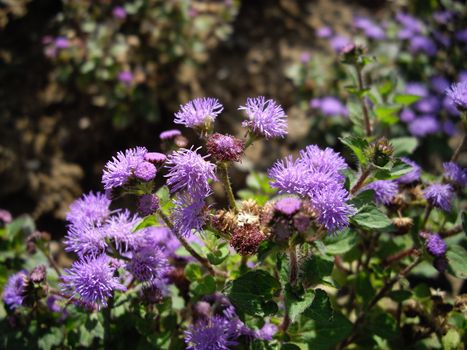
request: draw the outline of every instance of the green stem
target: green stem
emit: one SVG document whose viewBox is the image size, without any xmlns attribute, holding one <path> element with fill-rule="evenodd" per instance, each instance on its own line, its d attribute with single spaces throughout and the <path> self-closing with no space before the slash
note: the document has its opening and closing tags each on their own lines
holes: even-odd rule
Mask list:
<svg viewBox="0 0 467 350">
<path fill-rule="evenodd" d="M 58 276 L 61 276 L 61 271 L 59 267 L 51 255 L 50 256 L 49 250 L 44 247 L 42 243 L 37 243 L 36 246 L 44 255 L 47 259 L 52 268 L 54 269 Z"/>
<path fill-rule="evenodd" d="M 424 215 L 422 223 L 420 230 L 422 231 L 424 230 L 429 218 L 431 212 L 433 208 L 430 204 L 427 204 L 427 207 L 425 209 Z"/>
<path fill-rule="evenodd" d="M 360 95 L 359 93 L 359 98 L 363 114 L 364 120 L 364 126 L 366 133 L 367 137 L 371 136 L 372 131 L 370 122 L 368 108 L 364 98 L 361 94 L 364 90 L 364 85 L 363 80 L 362 69 L 358 64 L 354 66 L 356 70 L 359 89 Z"/>
<path fill-rule="evenodd" d="M 360 176 L 360 177 L 350 191 L 351 194 L 355 194 L 364 184 L 365 181 L 369 175 L 370 175 L 371 171 L 368 167 L 367 169 L 363 170 L 361 175 Z"/>
<path fill-rule="evenodd" d="M 224 186 L 229 203 L 230 207 L 234 210 L 236 211 L 238 210 L 236 204 L 235 198 L 233 192 L 230 180 L 228 173 L 228 164 L 224 162 L 222 162 L 218 164 L 220 170 L 221 180 Z"/>
<path fill-rule="evenodd" d="M 249 135 L 248 139 L 245 144 L 244 149 L 246 150 L 249 146 L 253 144 L 253 142 L 257 140 L 257 135 L 254 135 L 256 134 L 250 132 Z"/>
</svg>

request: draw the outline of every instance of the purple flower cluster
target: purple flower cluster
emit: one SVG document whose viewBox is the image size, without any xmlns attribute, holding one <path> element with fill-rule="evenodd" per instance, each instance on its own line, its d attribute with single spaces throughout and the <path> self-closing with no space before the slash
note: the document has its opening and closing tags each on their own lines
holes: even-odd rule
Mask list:
<svg viewBox="0 0 467 350">
<path fill-rule="evenodd" d="M 439 208 L 445 211 L 450 211 L 451 207 L 451 203 L 454 195 L 452 188 L 449 184 L 432 184 L 426 188 L 423 192 L 424 196 L 427 200 L 429 204 L 436 208 Z"/>
<path fill-rule="evenodd" d="M 293 197 L 286 197 L 278 200 L 274 205 L 275 209 L 282 214 L 287 216 L 291 216 L 296 213 L 300 209 L 301 205 L 302 204 L 300 199 Z"/>
<path fill-rule="evenodd" d="M 379 204 L 383 204 L 387 205 L 391 203 L 393 199 L 398 192 L 398 186 L 396 182 L 391 180 L 378 180 L 371 183 L 365 186 L 362 190 L 373 190 L 375 194 L 375 201 Z"/>
<path fill-rule="evenodd" d="M 446 90 L 446 94 L 457 108 L 460 111 L 467 111 L 467 81 L 461 81 L 461 82 L 451 85 L 451 87 L 450 88 Z"/>
<path fill-rule="evenodd" d="M 175 113 L 175 117 L 174 122 L 185 126 L 191 128 L 197 127 L 201 127 L 207 124 L 210 124 L 215 121 L 216 117 L 223 111 L 223 107 L 216 98 L 198 98 L 188 102 L 184 105 L 180 106 L 180 112 Z"/>
<path fill-rule="evenodd" d="M 443 240 L 439 234 L 431 233 L 422 233 L 424 234 L 422 235 L 426 237 L 425 245 L 428 252 L 432 255 L 436 257 L 440 257 L 445 255 L 447 248 L 445 241 Z"/>
<path fill-rule="evenodd" d="M 263 95 L 255 98 L 247 98 L 246 105 L 239 107 L 239 110 L 245 110 L 249 119 L 243 122 L 242 126 L 250 129 L 254 133 L 262 136 L 267 139 L 277 137 L 284 137 L 287 133 L 287 125 L 285 113 L 281 106 L 271 99 L 266 99 Z"/>
<path fill-rule="evenodd" d="M 347 117 L 349 112 L 346 106 L 337 98 L 333 96 L 328 96 L 320 98 L 315 98 L 310 101 L 310 107 L 319 111 L 323 115 L 327 117 L 331 117 L 340 116 Z"/>
<path fill-rule="evenodd" d="M 400 159 L 406 164 L 411 166 L 412 170 L 409 172 L 403 175 L 396 180 L 398 183 L 405 184 L 409 184 L 418 181 L 420 178 L 421 172 L 421 168 L 418 164 L 411 160 L 405 157 L 401 157 Z"/>
<path fill-rule="evenodd" d="M 4 288 L 3 295 L 3 301 L 10 309 L 14 309 L 22 305 L 24 299 L 27 280 L 28 277 L 26 272 L 20 271 L 10 276 Z"/>
<path fill-rule="evenodd" d="M 467 169 L 461 167 L 455 163 L 453 162 L 447 162 L 443 164 L 446 179 L 457 185 L 462 188 L 464 188 L 467 184 Z"/>
<path fill-rule="evenodd" d="M 348 194 L 343 185 L 344 177 L 341 172 L 348 167 L 344 159 L 330 148 L 321 149 L 313 144 L 300 151 L 299 157 L 295 160 L 290 156 L 275 163 L 268 173 L 272 181 L 271 186 L 279 189 L 279 193 L 284 193 L 297 194 L 301 196 L 309 198 L 311 205 L 317 216 L 316 220 L 318 224 L 323 225 L 327 230 L 332 232 L 348 226 L 349 222 L 349 218 L 354 212 L 354 208 L 346 203 L 348 199 Z"/>
<path fill-rule="evenodd" d="M 353 24 L 355 28 L 360 29 L 364 33 L 367 38 L 377 40 L 382 40 L 386 38 L 386 34 L 384 30 L 370 19 L 366 17 L 359 16 L 355 16 L 353 20 Z"/>
</svg>

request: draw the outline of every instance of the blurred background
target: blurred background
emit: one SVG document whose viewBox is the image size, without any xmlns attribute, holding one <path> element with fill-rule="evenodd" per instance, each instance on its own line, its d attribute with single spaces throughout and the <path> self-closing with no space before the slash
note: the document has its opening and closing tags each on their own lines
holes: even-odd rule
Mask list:
<svg viewBox="0 0 467 350">
<path fill-rule="evenodd" d="M 276 158 L 311 143 L 342 148 L 337 139 L 342 132 L 352 132 L 352 124 L 358 114 L 346 88 L 352 77 L 339 62 L 338 52 L 353 40 L 363 43 L 375 58 L 366 78 L 383 98 L 390 91 L 396 90 L 420 96 L 419 106 L 394 111 L 381 117 L 393 136 L 414 136 L 422 146 L 413 156 L 427 167 L 438 168 L 458 141 L 458 116 L 442 93 L 449 83 L 467 78 L 465 59 L 467 38 L 465 5 L 462 1 L 410 0 L 403 1 L 295 0 L 124 0 L 0 0 L 0 208 L 8 209 L 14 215 L 30 213 L 40 228 L 61 236 L 64 227 L 63 219 L 70 203 L 83 192 L 102 189 L 100 183 L 103 165 L 119 150 L 139 145 L 155 151 L 159 150 L 159 132 L 174 128 L 173 115 L 182 104 L 195 97 L 206 96 L 218 98 L 226 109 L 216 124 L 216 130 L 242 136 L 240 122 L 244 116 L 236 109 L 249 97 L 264 95 L 279 101 L 289 116 L 289 136 L 286 140 L 257 144 L 235 172 L 233 180 L 237 190 L 245 183 L 245 170 L 254 165 L 265 171 Z M 196 143 L 195 136 L 185 129 L 183 133 Z"/>
</svg>

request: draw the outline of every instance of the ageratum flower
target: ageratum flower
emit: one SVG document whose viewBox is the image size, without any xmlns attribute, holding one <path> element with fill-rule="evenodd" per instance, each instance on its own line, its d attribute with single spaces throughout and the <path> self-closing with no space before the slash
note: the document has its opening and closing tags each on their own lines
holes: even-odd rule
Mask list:
<svg viewBox="0 0 467 350">
<path fill-rule="evenodd" d="M 157 152 L 149 152 L 145 154 L 144 159 L 146 161 L 155 164 L 161 164 L 165 162 L 167 158 L 167 157 L 165 154 Z"/>
<path fill-rule="evenodd" d="M 439 234 L 433 234 L 430 233 L 426 234 L 426 239 L 425 243 L 427 251 L 432 255 L 436 257 L 444 256 L 446 252 L 447 248 L 445 241 L 443 240 Z"/>
<path fill-rule="evenodd" d="M 124 7 L 120 6 L 115 6 L 112 10 L 112 14 L 114 18 L 119 19 L 125 19 L 127 15 L 127 13 Z"/>
<path fill-rule="evenodd" d="M 212 163 L 206 160 L 207 156 L 202 156 L 197 153 L 199 148 L 195 150 L 189 149 L 181 149 L 170 154 L 166 163 L 166 166 L 169 170 L 168 174 L 164 176 L 167 177 L 167 184 L 171 189 L 172 192 L 187 190 L 190 194 L 194 194 L 196 196 L 207 196 L 210 192 L 209 180 L 217 180 L 215 174 L 216 166 Z"/>
<path fill-rule="evenodd" d="M 166 255 L 170 257 L 175 255 L 176 250 L 180 247 L 180 242 L 171 231 L 168 227 L 157 227 L 151 226 L 142 229 L 135 232 L 135 246 L 143 246 L 160 247 Z"/>
<path fill-rule="evenodd" d="M 110 215 L 110 211 L 109 207 L 111 202 L 104 194 L 99 192 L 95 194 L 92 192 L 84 195 L 80 198 L 76 200 L 70 205 L 70 209 L 66 216 L 66 220 L 72 225 L 78 228 L 81 228 L 89 226 L 101 226 Z"/>
<path fill-rule="evenodd" d="M 107 246 L 105 239 L 104 231 L 104 227 L 86 226 L 79 227 L 72 225 L 68 229 L 63 242 L 65 247 L 65 251 L 76 253 L 79 257 L 88 256 L 96 256 L 104 252 Z"/>
<path fill-rule="evenodd" d="M 349 198 L 346 190 L 342 188 L 338 190 L 336 189 L 330 191 L 324 190 L 314 196 L 311 202 L 313 208 L 316 212 L 317 216 L 316 220 L 319 224 L 324 226 L 329 232 L 339 231 L 349 225 L 349 217 L 355 213 L 355 209 L 346 203 Z"/>
<path fill-rule="evenodd" d="M 430 134 L 434 134 L 440 131 L 440 124 L 436 117 L 432 115 L 424 115 L 419 117 L 418 117 L 413 121 L 409 123 L 408 128 L 409 132 L 414 136 L 419 137 L 424 137 Z"/>
<path fill-rule="evenodd" d="M 300 210 L 301 205 L 301 201 L 297 198 L 291 197 L 285 197 L 287 198 L 282 198 L 280 199 L 274 204 L 275 210 L 287 216 L 291 216 Z"/>
<path fill-rule="evenodd" d="M 445 173 L 445 177 L 449 180 L 461 187 L 465 187 L 467 184 L 467 169 L 461 167 L 455 163 L 453 162 L 444 162 L 443 165 Z"/>
<path fill-rule="evenodd" d="M 2 209 L 0 209 L 0 223 L 3 224 L 7 224 L 11 222 L 13 218 L 12 217 L 11 213 L 9 211 Z"/>
<path fill-rule="evenodd" d="M 296 193 L 304 196 L 307 192 L 307 188 L 304 183 L 305 183 L 304 175 L 303 174 L 304 170 L 302 164 L 300 164 L 298 160 L 294 160 L 292 156 L 289 155 L 283 159 L 276 162 L 268 171 L 268 176 L 272 179 L 271 186 L 278 189 L 280 193 Z"/>
<path fill-rule="evenodd" d="M 10 276 L 4 288 L 3 295 L 3 301 L 10 309 L 14 309 L 22 305 L 24 298 L 26 290 L 27 280 L 27 273 L 24 271 L 20 271 Z"/>
<path fill-rule="evenodd" d="M 451 207 L 451 203 L 454 194 L 451 186 L 447 184 L 432 184 L 426 188 L 423 192 L 424 196 L 431 205 L 436 208 L 439 208 L 445 211 L 450 211 Z"/>
<path fill-rule="evenodd" d="M 249 119 L 249 120 L 243 122 L 241 126 L 251 129 L 255 134 L 260 135 L 268 139 L 276 137 L 284 137 L 287 133 L 287 122 L 285 113 L 281 106 L 271 99 L 266 99 L 263 95 L 256 98 L 247 98 L 246 106 L 240 106 L 238 110 L 245 110 Z"/>
<path fill-rule="evenodd" d="M 61 284 L 62 291 L 72 297 L 76 297 L 85 304 L 95 305 L 99 308 L 106 307 L 108 298 L 112 296 L 115 291 L 124 291 L 125 287 L 120 283 L 119 279 L 115 275 L 115 267 L 107 256 L 103 255 L 96 258 L 88 258 L 86 257 L 79 261 L 75 261 L 69 269 L 65 269 L 65 274 L 61 276 L 63 282 Z"/>
<path fill-rule="evenodd" d="M 379 204 L 383 204 L 387 205 L 391 203 L 393 198 L 398 192 L 398 186 L 396 182 L 391 180 L 379 180 L 371 183 L 365 186 L 362 190 L 373 190 L 375 194 L 375 201 Z"/>
<path fill-rule="evenodd" d="M 151 194 L 144 194 L 138 198 L 138 211 L 142 216 L 146 216 L 150 215 L 154 213 L 159 209 L 160 203 L 159 199 L 157 195 Z"/>
<path fill-rule="evenodd" d="M 109 219 L 107 225 L 102 228 L 102 234 L 104 237 L 104 239 L 109 239 L 117 250 L 121 253 L 124 253 L 131 249 L 134 245 L 135 235 L 132 230 L 141 219 L 136 215 L 132 215 L 128 210 L 123 210 Z"/>
<path fill-rule="evenodd" d="M 168 130 L 161 132 L 159 136 L 162 141 L 172 139 L 178 136 L 179 136 L 183 135 L 181 134 L 180 130 L 174 129 L 170 129 L 172 130 Z"/>
<path fill-rule="evenodd" d="M 413 169 L 409 172 L 403 175 L 396 180 L 398 183 L 407 184 L 417 181 L 420 179 L 421 171 L 421 167 L 416 163 L 408 158 L 404 157 L 399 158 L 405 163 L 411 166 L 412 168 Z"/>
<path fill-rule="evenodd" d="M 277 326 L 268 322 L 266 323 L 265 323 L 261 329 L 255 332 L 255 338 L 270 341 L 272 340 L 274 335 L 276 334 L 278 330 Z"/>
<path fill-rule="evenodd" d="M 456 106 L 459 111 L 467 111 L 467 81 L 462 81 L 451 85 L 451 87 L 446 90 L 446 95 L 451 99 L 453 104 Z"/>
<path fill-rule="evenodd" d="M 244 142 L 239 139 L 229 135 L 224 135 L 219 133 L 215 133 L 209 137 L 206 144 L 206 147 L 210 155 L 217 161 L 232 161 L 239 162 L 244 150 Z"/>
<path fill-rule="evenodd" d="M 174 202 L 175 205 L 172 212 L 171 218 L 174 225 L 174 229 L 183 236 L 190 236 L 192 232 L 199 232 L 204 226 L 206 219 L 205 209 L 206 205 L 204 201 L 204 197 L 196 194 L 197 193 L 191 194 L 187 192 L 181 192 L 176 195 Z"/>
<path fill-rule="evenodd" d="M 148 150 L 144 147 L 135 147 L 137 148 L 128 149 L 123 152 L 118 152 L 115 158 L 114 156 L 111 161 L 108 161 L 104 168 L 102 179 L 103 184 L 105 189 L 108 190 L 122 186 L 127 183 L 132 176 L 134 171 L 139 164 L 144 161 L 144 157 Z"/>
<path fill-rule="evenodd" d="M 147 182 L 152 180 L 155 178 L 157 171 L 156 167 L 151 163 L 147 161 L 143 161 L 138 164 L 134 170 L 134 174 L 136 178 L 142 181 Z"/>
<path fill-rule="evenodd" d="M 156 280 L 162 280 L 166 275 L 169 270 L 169 265 L 168 260 L 161 248 L 154 246 L 143 246 L 135 249 L 132 253 L 131 259 L 126 266 L 127 270 L 138 280 L 142 282 L 148 282 Z"/>
<path fill-rule="evenodd" d="M 344 177 L 342 173 L 348 166 L 344 159 L 336 152 L 330 148 L 321 149 L 315 145 L 308 145 L 305 149 L 300 151 L 300 161 L 309 171 L 316 172 L 320 172 L 326 174 L 328 174 L 337 180 L 343 181 Z"/>
<path fill-rule="evenodd" d="M 206 124 L 211 124 L 216 118 L 223 110 L 223 106 L 219 103 L 218 99 L 212 98 L 197 98 L 191 101 L 190 101 L 184 105 L 180 105 L 180 111 L 175 114 L 175 118 L 174 122 L 177 124 L 182 124 L 186 126 L 191 128 L 204 126 Z"/>
</svg>

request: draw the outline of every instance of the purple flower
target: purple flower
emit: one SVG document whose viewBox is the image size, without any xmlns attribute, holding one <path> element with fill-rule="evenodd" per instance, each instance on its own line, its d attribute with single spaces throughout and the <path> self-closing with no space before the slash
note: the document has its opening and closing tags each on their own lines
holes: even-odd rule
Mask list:
<svg viewBox="0 0 467 350">
<path fill-rule="evenodd" d="M 329 38 L 332 36 L 333 32 L 331 28 L 327 26 L 323 26 L 325 27 L 320 27 L 316 32 L 317 37 L 322 38 Z"/>
<path fill-rule="evenodd" d="M 436 208 L 439 208 L 445 211 L 450 211 L 451 207 L 451 204 L 454 194 L 451 186 L 447 184 L 432 184 L 426 188 L 423 192 L 424 196 L 431 205 Z"/>
<path fill-rule="evenodd" d="M 208 139 L 206 143 L 206 147 L 209 153 L 214 160 L 223 162 L 234 161 L 239 162 L 244 151 L 244 142 L 239 139 L 229 135 L 225 135 L 218 133 L 213 133 Z"/>
<path fill-rule="evenodd" d="M 312 108 L 320 109 L 321 113 L 325 116 L 331 117 L 336 116 L 347 116 L 348 112 L 347 108 L 342 104 L 340 100 L 335 97 L 331 96 L 327 96 L 320 99 L 314 99 L 309 103 Z"/>
<path fill-rule="evenodd" d="M 404 108 L 401 112 L 400 117 L 401 120 L 406 123 L 411 122 L 416 119 L 416 115 L 414 111 L 412 109 L 408 108 Z"/>
<path fill-rule="evenodd" d="M 103 173 L 102 180 L 105 189 L 108 190 L 122 186 L 127 183 L 132 176 L 134 171 L 139 164 L 144 161 L 144 157 L 147 152 L 147 149 L 143 147 L 135 147 L 137 148 L 128 149 L 123 152 L 118 152 L 116 156 L 106 163 Z"/>
<path fill-rule="evenodd" d="M 181 136 L 181 132 L 179 130 L 175 129 L 170 129 L 172 130 L 168 130 L 161 132 L 159 136 L 161 140 L 167 140 L 172 139 L 178 136 Z"/>
<path fill-rule="evenodd" d="M 156 167 L 151 163 L 146 161 L 143 161 L 138 164 L 137 165 L 134 171 L 134 174 L 137 179 L 147 182 L 152 180 L 155 178 L 157 171 Z"/>
<path fill-rule="evenodd" d="M 408 94 L 424 97 L 428 96 L 429 94 L 428 90 L 426 86 L 420 83 L 416 82 L 411 82 L 406 85 L 405 92 Z"/>
<path fill-rule="evenodd" d="M 437 51 L 436 45 L 435 44 L 430 38 L 423 36 L 417 36 L 410 38 L 410 44 L 409 48 L 411 52 L 411 53 L 415 54 L 420 53 L 424 53 L 431 57 L 435 55 Z"/>
<path fill-rule="evenodd" d="M 292 156 L 287 156 L 286 158 L 277 161 L 268 171 L 268 176 L 272 179 L 271 186 L 275 188 L 278 188 L 280 193 L 296 193 L 301 195 L 305 195 L 308 189 L 305 185 L 304 173 L 304 169 L 298 160 L 294 160 Z"/>
<path fill-rule="evenodd" d="M 58 297 L 54 295 L 51 295 L 47 298 L 46 303 L 46 304 L 50 311 L 60 313 L 63 311 L 62 307 L 57 303 L 59 299 L 58 298 Z"/>
<path fill-rule="evenodd" d="M 27 273 L 24 271 L 20 271 L 10 276 L 4 288 L 3 295 L 3 301 L 10 309 L 14 309 L 22 305 L 24 298 L 26 290 L 27 278 Z"/>
<path fill-rule="evenodd" d="M 467 169 L 461 167 L 455 163 L 453 162 L 444 162 L 443 165 L 445 173 L 445 177 L 449 180 L 453 182 L 461 187 L 465 187 L 467 184 Z"/>
<path fill-rule="evenodd" d="M 287 122 L 285 113 L 281 106 L 271 99 L 266 100 L 265 96 L 260 96 L 256 98 L 247 98 L 246 106 L 240 106 L 238 110 L 245 110 L 248 116 L 249 120 L 243 122 L 241 126 L 249 128 L 255 133 L 263 136 L 267 139 L 277 137 L 284 137 L 287 133 Z"/>
<path fill-rule="evenodd" d="M 97 227 L 102 225 L 111 213 L 109 208 L 111 201 L 106 197 L 104 193 L 99 192 L 95 194 L 91 192 L 84 195 L 80 198 L 76 200 L 70 205 L 70 209 L 66 216 L 66 220 L 72 225 L 78 228 L 89 226 Z"/>
<path fill-rule="evenodd" d="M 405 157 L 401 157 L 400 159 L 405 163 L 411 166 L 412 170 L 409 172 L 403 175 L 396 180 L 398 183 L 407 184 L 420 180 L 421 168 L 418 164 L 411 160 Z"/>
<path fill-rule="evenodd" d="M 121 6 L 115 6 L 112 11 L 113 17 L 117 19 L 125 19 L 127 15 L 127 13 L 125 9 Z"/>
<path fill-rule="evenodd" d="M 456 105 L 453 104 L 453 100 L 448 96 L 445 96 L 442 103 L 444 108 L 450 116 L 458 116 L 460 115 L 460 111 L 457 109 Z"/>
<path fill-rule="evenodd" d="M 452 101 L 459 111 L 467 111 L 467 81 L 463 81 L 458 83 L 453 84 L 450 88 L 446 90 L 446 94 Z"/>
<path fill-rule="evenodd" d="M 131 84 L 133 81 L 134 77 L 132 72 L 128 70 L 123 70 L 125 71 L 121 71 L 118 75 L 118 80 L 122 83 L 126 85 L 131 85 Z"/>
<path fill-rule="evenodd" d="M 435 75 L 437 76 L 434 76 L 430 79 L 432 87 L 436 92 L 440 94 L 444 94 L 446 90 L 449 86 L 449 81 L 444 77 L 440 75 Z"/>
<path fill-rule="evenodd" d="M 326 173 L 338 180 L 343 180 L 344 176 L 342 174 L 343 171 L 348 168 L 348 166 L 344 159 L 335 151 L 328 147 L 324 149 L 324 150 L 315 145 L 309 145 L 303 150 L 299 151 L 300 157 L 300 162 L 308 169 L 314 172 Z"/>
<path fill-rule="evenodd" d="M 425 114 L 436 114 L 439 110 L 441 106 L 441 101 L 440 103 L 439 97 L 431 95 L 423 98 L 415 103 L 415 107 L 417 111 L 422 113 Z"/>
<path fill-rule="evenodd" d="M 400 12 L 396 14 L 396 19 L 402 26 L 403 24 L 404 28 L 412 33 L 420 33 L 423 31 L 424 27 L 421 21 L 420 21 L 414 17 L 405 13 Z"/>
<path fill-rule="evenodd" d="M 303 64 L 307 64 L 311 59 L 311 54 L 308 52 L 302 52 L 300 55 L 300 62 Z"/>
<path fill-rule="evenodd" d="M 368 18 L 359 16 L 355 16 L 353 23 L 355 27 L 356 28 L 362 30 L 365 34 L 365 36 L 371 39 L 381 40 L 385 38 L 385 34 L 384 30 Z"/>
<path fill-rule="evenodd" d="M 451 20 L 454 16 L 454 13 L 449 11 L 437 11 L 433 13 L 433 17 L 437 23 L 446 24 L 451 21 Z"/>
<path fill-rule="evenodd" d="M 467 28 L 465 29 L 460 30 L 455 33 L 455 37 L 457 41 L 463 43 L 467 43 Z"/>
<path fill-rule="evenodd" d="M 0 223 L 7 224 L 11 222 L 12 220 L 12 216 L 10 212 L 6 210 L 2 209 L 0 209 Z"/>
<path fill-rule="evenodd" d="M 371 183 L 365 186 L 362 190 L 373 190 L 375 193 L 375 199 L 376 203 L 381 204 L 389 205 L 394 197 L 398 192 L 398 186 L 395 181 L 387 180 L 379 180 Z"/>
<path fill-rule="evenodd" d="M 301 206 L 301 202 L 302 201 L 297 198 L 291 197 L 280 198 L 277 202 L 276 201 L 274 206 L 276 210 L 277 211 L 287 216 L 291 216 L 299 210 Z"/>
<path fill-rule="evenodd" d="M 419 117 L 408 125 L 409 132 L 413 135 L 419 137 L 423 137 L 427 135 L 437 133 L 440 129 L 440 125 L 438 121 L 435 116 L 429 115 L 425 115 Z"/>
<path fill-rule="evenodd" d="M 163 280 L 165 276 L 169 271 L 169 264 L 166 256 L 160 248 L 156 246 L 155 247 L 149 246 L 144 246 L 133 250 L 131 259 L 126 266 L 127 270 L 138 280 L 142 282 L 148 282 L 156 280 Z"/>
<path fill-rule="evenodd" d="M 115 267 L 107 256 L 102 255 L 96 258 L 85 258 L 80 261 L 75 261 L 69 269 L 65 269 L 65 274 L 61 276 L 63 282 L 61 285 L 63 291 L 73 297 L 77 297 L 86 304 L 97 305 L 98 308 L 107 306 L 107 299 L 113 295 L 114 291 L 124 291 L 125 287 L 120 283 L 118 277 L 115 276 Z"/>
<path fill-rule="evenodd" d="M 77 226 L 71 225 L 68 230 L 63 241 L 65 247 L 65 251 L 76 253 L 79 257 L 88 256 L 96 256 L 105 251 L 107 245 L 102 227 L 86 226 L 79 227 Z"/>
<path fill-rule="evenodd" d="M 167 157 L 165 154 L 157 152 L 149 152 L 144 155 L 144 160 L 151 163 L 156 164 L 161 164 L 165 162 L 167 158 Z"/>
<path fill-rule="evenodd" d="M 266 322 L 263 327 L 259 330 L 255 332 L 255 338 L 270 341 L 272 340 L 274 335 L 276 334 L 278 330 L 277 326 L 268 322 Z"/>
<path fill-rule="evenodd" d="M 339 35 L 332 38 L 331 38 L 329 42 L 332 49 L 339 53 L 340 51 L 348 45 L 352 43 L 350 39 L 344 36 Z"/>
<path fill-rule="evenodd" d="M 467 70 L 463 70 L 459 72 L 458 77 L 458 81 L 461 82 L 467 82 Z"/>
<path fill-rule="evenodd" d="M 107 225 L 102 228 L 102 234 L 104 237 L 104 239 L 109 239 L 115 247 L 120 253 L 124 253 L 131 250 L 134 245 L 135 235 L 133 232 L 133 230 L 136 225 L 141 219 L 137 216 L 132 214 L 127 210 L 123 210 L 109 219 Z"/>
<path fill-rule="evenodd" d="M 168 256 L 175 256 L 175 253 L 180 246 L 180 242 L 171 231 L 168 227 L 158 227 L 150 226 L 137 231 L 134 233 L 135 237 L 135 246 L 139 246 L 160 247 L 164 252 Z"/>
<path fill-rule="evenodd" d="M 70 47 L 70 43 L 68 39 L 64 37 L 60 36 L 56 38 L 55 39 L 54 44 L 56 49 L 66 49 Z"/>
<path fill-rule="evenodd" d="M 447 248 L 446 244 L 439 234 L 425 233 L 422 234 L 427 237 L 425 243 L 427 251 L 432 255 L 436 257 L 444 256 L 446 252 Z"/>
<path fill-rule="evenodd" d="M 180 234 L 186 237 L 191 235 L 192 233 L 201 231 L 206 221 L 204 197 L 194 194 L 190 194 L 186 192 L 181 192 L 176 195 L 174 202 L 175 205 L 172 212 L 171 218 L 174 225 L 174 229 Z"/>
<path fill-rule="evenodd" d="M 444 132 L 449 136 L 453 136 L 458 133 L 458 129 L 457 129 L 455 124 L 451 121 L 449 120 L 447 120 L 443 122 L 443 126 L 442 127 Z"/>
<path fill-rule="evenodd" d="M 167 185 L 171 188 L 171 192 L 186 190 L 192 193 L 200 194 L 202 196 L 207 196 L 210 192 L 209 180 L 217 180 L 215 174 L 216 166 L 210 162 L 206 160 L 207 156 L 202 156 L 197 153 L 198 149 L 194 150 L 190 149 L 181 149 L 170 154 L 166 163 L 166 166 L 169 170 L 168 174 L 164 176 L 167 177 Z"/>
<path fill-rule="evenodd" d="M 313 208 L 317 214 L 316 220 L 318 224 L 322 225 L 330 232 L 338 231 L 348 226 L 349 224 L 349 217 L 355 213 L 355 209 L 346 203 L 348 199 L 348 194 L 346 190 L 342 188 L 343 189 L 335 189 L 332 191 L 328 191 L 324 190 L 316 194 L 313 198 L 311 202 Z"/>
<path fill-rule="evenodd" d="M 216 118 L 223 110 L 223 107 L 216 98 L 197 98 L 190 101 L 184 105 L 180 105 L 180 111 L 175 114 L 175 118 L 174 122 L 177 124 L 182 124 L 186 126 L 191 128 L 204 126 L 206 123 L 211 124 Z"/>
<path fill-rule="evenodd" d="M 159 209 L 160 203 L 159 199 L 156 195 L 152 194 L 145 194 L 141 196 L 140 196 L 138 200 L 138 211 L 143 217 L 150 215 L 154 213 Z"/>
</svg>

